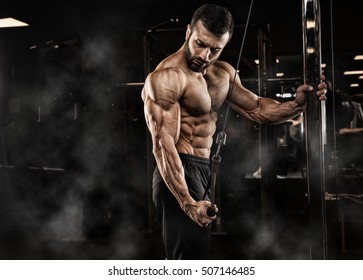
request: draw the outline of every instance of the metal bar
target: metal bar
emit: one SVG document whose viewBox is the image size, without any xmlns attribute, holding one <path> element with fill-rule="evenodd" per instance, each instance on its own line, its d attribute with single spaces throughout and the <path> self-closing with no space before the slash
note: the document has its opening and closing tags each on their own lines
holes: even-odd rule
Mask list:
<svg viewBox="0 0 363 280">
<path fill-rule="evenodd" d="M 290 82 L 301 81 L 302 79 L 302 77 L 287 77 L 289 78 L 283 77 L 285 78 L 267 78 L 267 81 L 270 82 Z M 121 82 L 116 84 L 116 87 L 140 87 L 144 86 L 144 82 Z M 258 81 L 257 77 L 256 79 L 242 79 L 242 82 L 258 82 Z"/>
<path fill-rule="evenodd" d="M 274 205 L 272 197 L 273 197 L 273 189 L 276 178 L 276 174 L 274 166 L 275 152 L 275 148 L 273 133 L 274 128 L 270 125 L 260 125 L 259 139 L 260 143 L 260 155 L 261 177 L 261 211 L 262 223 L 266 226 L 271 222 L 271 218 L 273 215 Z M 258 34 L 258 52 L 259 66 L 258 70 L 259 94 L 262 97 L 271 97 L 269 94 L 269 85 L 266 77 L 271 76 L 271 72 L 273 68 L 271 63 L 272 59 L 271 49 L 269 45 L 269 33 L 267 28 L 260 28 Z"/>
<path fill-rule="evenodd" d="M 63 168 L 54 167 L 38 166 L 29 166 L 27 167 L 23 166 L 5 165 L 0 164 L 0 169 L 17 170 L 17 171 L 32 170 L 48 171 L 52 171 L 63 172 L 66 170 Z"/>
<path fill-rule="evenodd" d="M 116 87 L 125 87 L 123 86 L 128 87 L 126 86 L 140 87 L 144 86 L 144 82 L 126 82 L 124 83 L 118 83 L 117 82 Z"/>
<path fill-rule="evenodd" d="M 284 77 L 286 78 L 267 78 L 267 81 L 270 82 L 285 82 L 300 81 L 303 79 L 300 77 L 294 77 L 288 78 Z"/>
<path fill-rule="evenodd" d="M 307 183 L 309 211 L 310 249 L 310 259 L 327 259 L 327 240 L 325 202 L 325 183 L 324 160 L 324 137 L 325 119 L 324 109 L 325 102 L 321 102 L 314 94 L 306 93 L 305 128 L 305 139 L 307 163 Z M 319 0 L 302 0 L 302 16 L 303 38 L 304 68 L 304 82 L 313 86 L 315 92 L 320 81 L 321 72 L 320 19 L 320 5 Z"/>
</svg>

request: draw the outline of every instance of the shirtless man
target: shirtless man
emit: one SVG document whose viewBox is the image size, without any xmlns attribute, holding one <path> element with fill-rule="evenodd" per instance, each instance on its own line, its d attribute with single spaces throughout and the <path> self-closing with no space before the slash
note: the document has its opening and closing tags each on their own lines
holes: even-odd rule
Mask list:
<svg viewBox="0 0 363 280">
<path fill-rule="evenodd" d="M 218 116 L 218 111 L 226 100 L 230 88 L 234 81 L 233 90 L 229 102 L 232 109 L 251 120 L 259 123 L 270 124 L 283 122 L 303 112 L 305 100 L 305 92 L 314 90 L 310 85 L 302 85 L 297 89 L 295 101 L 280 103 L 274 100 L 260 97 L 242 86 L 240 79 L 231 65 L 218 59 L 231 38 L 234 25 L 230 12 L 223 7 L 207 4 L 196 10 L 190 23 L 187 27 L 184 43 L 179 50 L 162 61 L 146 79 L 142 94 L 146 121 L 153 141 L 153 153 L 157 164 L 153 178 L 153 195 L 154 201 L 162 216 L 162 230 L 167 259 L 207 259 L 210 239 L 210 225 L 216 216 L 209 217 L 206 210 L 211 207 L 210 194 L 202 201 L 203 195 L 208 184 L 210 175 L 209 159 Z M 325 100 L 326 84 L 321 82 L 316 93 L 320 100 Z"/>
</svg>

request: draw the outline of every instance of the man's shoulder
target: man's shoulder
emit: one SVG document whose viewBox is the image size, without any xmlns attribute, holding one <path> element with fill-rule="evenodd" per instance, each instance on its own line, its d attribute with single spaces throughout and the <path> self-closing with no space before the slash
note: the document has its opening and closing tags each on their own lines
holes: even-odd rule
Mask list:
<svg viewBox="0 0 363 280">
<path fill-rule="evenodd" d="M 156 68 L 148 76 L 148 80 L 149 80 L 158 84 L 170 85 L 178 83 L 178 82 L 183 83 L 187 75 L 187 72 L 183 64 L 176 56 L 172 55 L 160 62 Z"/>
<path fill-rule="evenodd" d="M 181 74 L 185 74 L 185 72 L 180 66 L 176 65 L 165 65 L 157 68 L 149 74 L 156 75 L 171 75 L 176 74 L 180 75 Z"/>
<path fill-rule="evenodd" d="M 153 72 L 158 73 L 163 73 L 174 72 L 172 71 L 179 73 L 184 71 L 182 70 L 184 63 L 182 57 L 178 52 L 167 57 L 160 62 L 159 63 Z"/>
<path fill-rule="evenodd" d="M 222 61 L 217 61 L 212 65 L 210 66 L 208 72 L 207 70 L 207 74 L 211 77 L 215 79 L 220 77 L 233 76 L 234 70 L 234 69 L 228 62 Z"/>
<path fill-rule="evenodd" d="M 162 85 L 169 86 L 173 84 L 176 84 L 180 82 L 185 79 L 185 73 L 182 69 L 182 68 L 176 66 L 174 67 L 161 67 L 156 69 L 149 74 L 147 80 L 149 82 L 156 86 L 160 86 Z"/>
<path fill-rule="evenodd" d="M 159 67 L 150 73 L 147 78 L 145 82 L 145 88 L 150 95 L 152 93 L 153 99 L 157 100 L 159 98 L 164 98 L 169 95 L 168 99 L 173 100 L 177 100 L 181 95 L 185 86 L 187 79 L 185 73 L 181 67 L 173 66 L 168 67 Z"/>
<path fill-rule="evenodd" d="M 216 61 L 213 65 L 215 67 L 219 70 L 224 69 L 222 70 L 229 71 L 234 70 L 233 66 L 229 63 L 225 61 L 221 60 Z"/>
</svg>

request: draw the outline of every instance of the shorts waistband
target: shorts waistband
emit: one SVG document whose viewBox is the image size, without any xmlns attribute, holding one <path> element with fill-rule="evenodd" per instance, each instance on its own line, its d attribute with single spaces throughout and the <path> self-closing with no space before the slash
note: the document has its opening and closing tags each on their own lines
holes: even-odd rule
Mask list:
<svg viewBox="0 0 363 280">
<path fill-rule="evenodd" d="M 179 152 L 180 159 L 183 160 L 195 162 L 201 164 L 210 165 L 210 159 L 208 158 L 201 157 L 188 154 L 180 153 Z"/>
</svg>

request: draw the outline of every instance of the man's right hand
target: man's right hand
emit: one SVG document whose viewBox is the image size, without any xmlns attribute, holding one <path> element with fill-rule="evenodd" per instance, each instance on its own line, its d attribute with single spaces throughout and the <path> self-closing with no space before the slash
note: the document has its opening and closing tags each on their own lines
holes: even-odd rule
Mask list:
<svg viewBox="0 0 363 280">
<path fill-rule="evenodd" d="M 188 204 L 185 204 L 183 209 L 188 216 L 196 223 L 200 226 L 202 227 L 206 227 L 216 219 L 216 215 L 210 217 L 207 213 L 208 208 L 209 209 L 213 207 L 212 206 L 211 202 L 205 200 L 201 200 L 203 201 L 200 201 Z M 218 207 L 217 209 L 216 204 L 213 209 L 216 214 L 218 211 Z"/>
</svg>

